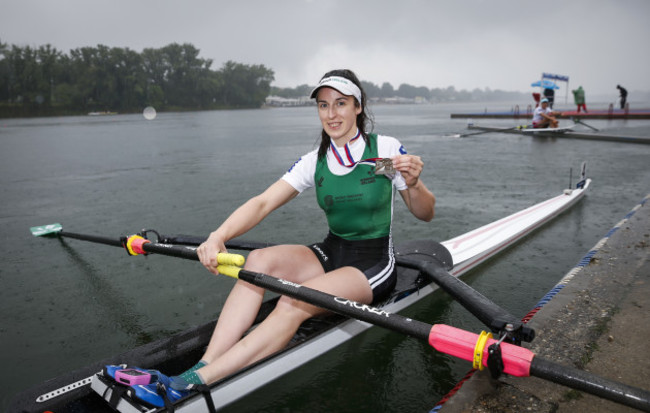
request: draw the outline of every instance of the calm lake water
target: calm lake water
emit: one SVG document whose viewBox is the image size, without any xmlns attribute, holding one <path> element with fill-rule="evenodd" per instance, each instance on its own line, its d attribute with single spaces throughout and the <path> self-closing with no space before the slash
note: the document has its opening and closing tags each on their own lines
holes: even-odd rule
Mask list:
<svg viewBox="0 0 650 413">
<path fill-rule="evenodd" d="M 237 206 L 278 179 L 298 157 L 316 146 L 320 128 L 314 107 L 265 110 L 161 113 L 151 122 L 138 115 L 0 120 L 0 233 L 3 242 L 0 257 L 0 367 L 0 411 L 14 394 L 43 380 L 212 319 L 220 309 L 233 281 L 208 274 L 198 263 L 161 256 L 128 257 L 123 250 L 81 241 L 33 238 L 29 227 L 59 222 L 67 231 L 118 237 L 150 227 L 166 234 L 208 235 Z M 524 316 L 622 217 L 650 191 L 650 145 L 535 138 L 491 133 L 459 139 L 449 135 L 466 132 L 466 120 L 450 119 L 449 113 L 483 110 L 484 105 L 415 105 L 374 107 L 375 131 L 399 138 L 410 153 L 422 155 L 426 163 L 422 178 L 437 197 L 436 219 L 424 224 L 411 216 L 401 201 L 396 204 L 393 231 L 396 244 L 415 238 L 447 239 L 559 194 L 569 183 L 569 170 L 573 168 L 573 183 L 583 159 L 593 183 L 589 194 L 580 204 L 499 257 L 468 274 L 463 280 L 517 316 Z M 427 344 L 376 327 L 255 393 L 225 411 L 397 412 L 430 410 L 472 366 L 435 352 Z M 327 224 L 309 190 L 246 235 L 244 239 L 284 243 L 305 243 L 323 239 Z M 408 309 L 404 314 L 429 323 L 445 323 L 478 332 L 484 328 L 467 312 L 439 291 Z M 650 121 L 589 121 L 610 134 L 650 136 Z M 510 127 L 517 121 L 485 119 L 474 123 Z M 491 104 L 490 110 L 508 110 L 508 104 Z"/>
</svg>

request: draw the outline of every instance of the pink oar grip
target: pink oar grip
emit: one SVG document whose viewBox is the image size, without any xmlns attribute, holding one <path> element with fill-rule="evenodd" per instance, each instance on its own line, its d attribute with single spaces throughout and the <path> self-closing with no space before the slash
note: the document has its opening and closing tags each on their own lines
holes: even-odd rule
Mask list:
<svg viewBox="0 0 650 413">
<path fill-rule="evenodd" d="M 443 324 L 435 324 L 431 330 L 429 337 L 429 344 L 437 350 L 444 353 L 469 361 L 473 361 L 474 357 L 474 351 L 479 335 L 463 330 Z M 504 365 L 504 373 L 519 377 L 525 377 L 530 376 L 530 365 L 535 353 L 527 349 L 507 343 L 502 343 L 501 346 L 502 357 Z M 487 367 L 488 353 L 488 347 L 499 340 L 489 338 L 483 350 L 482 364 Z"/>
</svg>

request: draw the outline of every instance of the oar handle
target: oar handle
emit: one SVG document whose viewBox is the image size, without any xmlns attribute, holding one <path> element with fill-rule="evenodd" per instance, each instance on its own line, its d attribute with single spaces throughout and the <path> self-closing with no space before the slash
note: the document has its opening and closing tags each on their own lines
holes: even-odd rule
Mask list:
<svg viewBox="0 0 650 413">
<path fill-rule="evenodd" d="M 240 254 L 224 253 L 219 253 L 217 256 L 217 260 L 218 264 L 222 265 L 231 266 L 243 266 L 245 262 L 245 258 Z"/>
<path fill-rule="evenodd" d="M 237 266 L 231 265 L 219 265 L 217 266 L 217 270 L 220 274 L 233 278 L 238 279 L 239 277 L 239 273 L 241 270 L 241 268 Z"/>
</svg>

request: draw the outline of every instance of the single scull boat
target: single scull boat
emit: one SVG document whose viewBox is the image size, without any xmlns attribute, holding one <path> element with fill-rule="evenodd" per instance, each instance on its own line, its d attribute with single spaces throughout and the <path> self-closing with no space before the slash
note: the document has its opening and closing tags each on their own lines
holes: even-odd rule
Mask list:
<svg viewBox="0 0 650 413">
<path fill-rule="evenodd" d="M 388 313 L 397 313 L 430 294 L 438 288 L 432 281 L 431 276 L 414 264 L 447 266 L 453 276 L 458 277 L 510 246 L 570 207 L 583 197 L 591 182 L 583 178 L 575 189 L 565 190 L 562 194 L 489 224 L 444 242 L 440 244 L 430 241 L 411 241 L 396 247 L 399 276 L 395 291 L 379 309 Z M 112 402 L 113 408 L 121 412 L 163 412 L 165 408 L 153 409 L 142 406 L 125 397 L 116 397 L 111 401 L 112 387 L 99 373 L 104 365 L 121 363 L 155 369 L 172 374 L 176 374 L 190 367 L 199 359 L 212 333 L 216 320 L 168 338 L 153 342 L 48 381 L 20 394 L 12 402 L 9 412 L 42 412 L 47 409 L 55 412 L 112 411 L 104 398 Z M 227 405 L 345 342 L 373 326 L 367 322 L 332 314 L 305 322 L 287 348 L 240 371 L 210 386 L 209 396 L 217 408 Z M 197 393 L 177 401 L 174 406 L 176 412 L 202 412 L 206 410 L 206 402 L 203 395 Z M 90 237 L 59 233 L 65 236 L 84 239 L 121 247 L 122 241 L 107 241 L 100 237 Z M 274 307 L 275 299 L 263 303 L 256 322 L 260 322 Z M 478 294 L 473 314 L 480 313 L 488 300 Z M 241 242 L 228 248 L 252 249 L 259 244 Z M 451 292 L 460 287 L 449 282 L 442 287 Z M 195 255 L 194 247 L 186 247 L 188 252 L 181 251 L 182 254 Z M 173 247 L 157 243 L 161 253 Z M 497 311 L 484 320 L 489 321 L 502 315 Z M 532 334 L 523 333 L 523 339 L 532 339 Z"/>
<path fill-rule="evenodd" d="M 650 144 L 650 137 L 636 137 L 612 135 L 608 135 L 597 133 L 592 133 L 578 132 L 573 130 L 574 125 L 568 127 L 554 128 L 545 128 L 537 129 L 527 125 L 523 125 L 507 128 L 483 126 L 468 124 L 468 129 L 481 131 L 482 132 L 459 135 L 459 137 L 471 136 L 477 134 L 492 132 L 535 136 L 542 137 L 556 137 L 602 141 L 608 141 L 645 144 Z"/>
</svg>

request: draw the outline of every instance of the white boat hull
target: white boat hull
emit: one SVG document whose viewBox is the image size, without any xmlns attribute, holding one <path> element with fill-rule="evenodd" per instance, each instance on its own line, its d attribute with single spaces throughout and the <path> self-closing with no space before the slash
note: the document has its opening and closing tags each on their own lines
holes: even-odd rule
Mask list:
<svg viewBox="0 0 650 413">
<path fill-rule="evenodd" d="M 533 206 L 497 221 L 442 243 L 452 253 L 454 266 L 450 273 L 455 276 L 460 276 L 507 248 L 567 209 L 583 197 L 591 181 L 587 180 L 583 188 L 573 190 Z M 361 321 L 350 319 L 333 329 L 283 354 L 282 357 L 252 368 L 232 378 L 222 385 L 215 387 L 212 391 L 212 397 L 217 408 L 228 405 L 269 382 L 322 355 L 373 326 Z M 398 301 L 381 308 L 392 313 L 400 312 L 439 288 L 433 283 Z M 182 412 L 205 412 L 205 401 L 200 397 L 196 397 L 182 405 Z"/>
<path fill-rule="evenodd" d="M 497 221 L 441 243 L 451 252 L 455 267 L 450 271 L 452 275 L 459 276 L 475 267 L 490 258 L 547 222 L 570 207 L 581 198 L 590 184 L 590 180 L 586 180 L 584 188 L 566 191 L 562 194 Z"/>
</svg>

